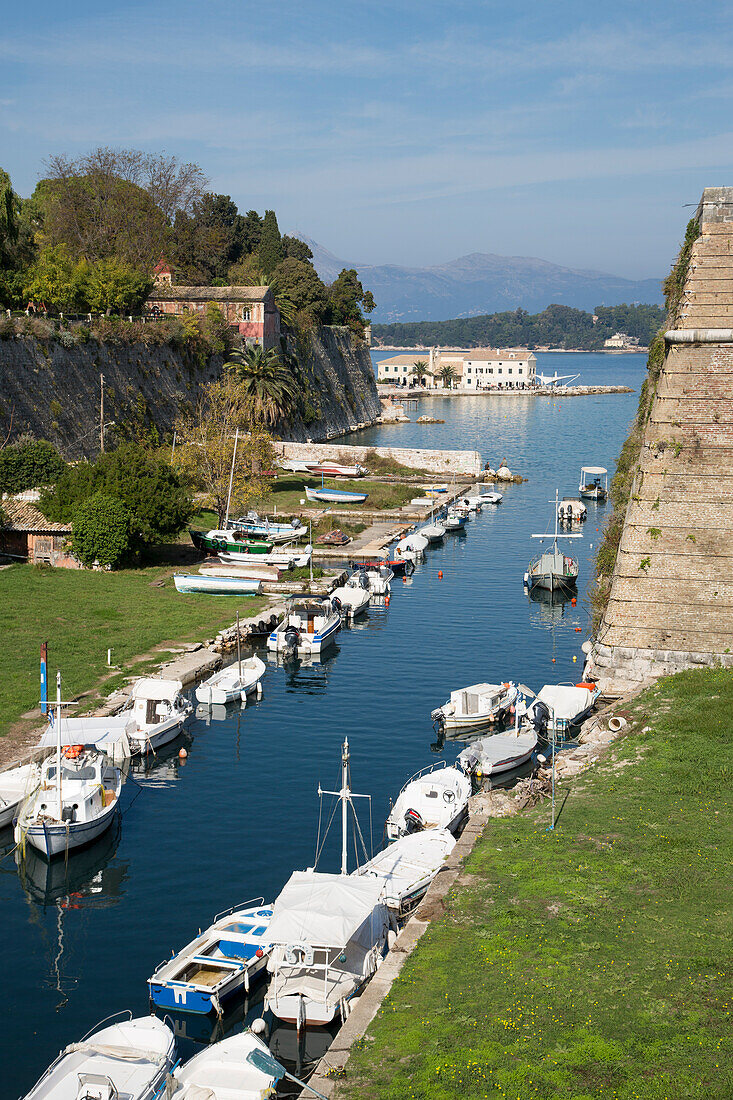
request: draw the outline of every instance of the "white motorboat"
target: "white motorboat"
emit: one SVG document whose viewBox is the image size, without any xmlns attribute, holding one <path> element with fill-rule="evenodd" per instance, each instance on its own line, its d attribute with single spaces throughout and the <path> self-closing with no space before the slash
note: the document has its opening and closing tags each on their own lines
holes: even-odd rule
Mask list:
<svg viewBox="0 0 733 1100">
<path fill-rule="evenodd" d="M 334 641 L 337 634 L 341 627 L 341 618 L 328 597 L 308 593 L 291 597 L 286 604 L 286 611 L 283 619 L 268 637 L 267 649 L 274 652 L 315 654 L 319 653 Z"/>
<path fill-rule="evenodd" d="M 226 564 L 250 564 L 256 567 L 261 566 L 278 566 L 285 569 L 307 567 L 311 559 L 312 553 L 312 545 L 308 544 L 302 549 L 297 548 L 291 549 L 282 546 L 266 554 L 254 555 L 239 551 L 222 551 L 218 556 L 220 560 Z"/>
<path fill-rule="evenodd" d="M 261 579 L 252 578 L 246 575 L 230 576 L 210 576 L 199 574 L 174 574 L 173 580 L 177 591 L 183 594 L 198 594 L 203 593 L 225 595 L 243 595 L 256 594 L 261 591 Z"/>
<path fill-rule="evenodd" d="M 162 1095 L 167 1076 L 173 1065 L 175 1050 L 175 1038 L 170 1028 L 155 1016 L 133 1018 L 130 1012 L 128 1019 L 88 1033 L 82 1040 L 71 1044 L 63 1050 L 30 1092 L 26 1094 L 25 1100 L 155 1100 Z"/>
<path fill-rule="evenodd" d="M 417 772 L 402 788 L 389 814 L 386 824 L 387 835 L 390 840 L 395 840 L 402 836 L 425 829 L 445 828 L 451 831 L 457 830 L 467 812 L 468 800 L 471 793 L 471 782 L 462 771 L 455 767 L 449 767 L 441 762 Z"/>
<path fill-rule="evenodd" d="M 327 460 L 319 462 L 310 462 L 306 464 L 307 471 L 312 474 L 328 477 L 356 478 L 364 476 L 368 472 L 366 468 L 358 464 L 354 464 L 350 465 Z"/>
<path fill-rule="evenodd" d="M 419 533 L 416 532 L 403 538 L 395 545 L 394 550 L 395 555 L 413 561 L 422 556 L 429 544 L 429 540 Z"/>
<path fill-rule="evenodd" d="M 263 564 L 256 558 L 252 558 L 247 562 L 221 562 L 199 566 L 198 576 L 220 578 L 238 579 L 259 582 L 276 582 L 280 581 L 287 567 L 279 565 Z M 257 590 L 257 584 L 252 587 Z"/>
<path fill-rule="evenodd" d="M 194 939 L 170 959 L 160 964 L 148 980 L 150 998 L 157 1007 L 179 1011 L 207 1014 L 212 1011 L 221 1014 L 225 1001 L 243 990 L 248 992 L 255 979 L 264 972 L 270 951 L 269 926 L 274 910 L 260 898 L 217 915 L 209 928 Z"/>
<path fill-rule="evenodd" d="M 334 608 L 343 616 L 351 621 L 359 615 L 365 613 L 369 606 L 371 595 L 369 588 L 347 584 L 333 590 L 331 594 L 331 601 Z"/>
<path fill-rule="evenodd" d="M 0 773 L 0 829 L 11 825 L 19 807 L 39 784 L 41 772 L 40 766 L 36 762 L 17 766 Z"/>
<path fill-rule="evenodd" d="M 461 499 L 463 501 L 472 513 L 477 513 L 481 512 L 484 504 L 487 503 L 486 499 L 480 495 L 476 494 L 471 494 Z"/>
<path fill-rule="evenodd" d="M 295 1023 L 298 1027 L 326 1025 L 339 1016 L 346 1020 L 354 999 L 378 968 L 388 947 L 389 912 L 382 898 L 384 884 L 380 877 L 348 875 L 348 811 L 353 809 L 353 796 L 349 782 L 349 746 L 345 739 L 341 759 L 341 788 L 337 791 L 324 791 L 319 787 L 319 795 L 335 795 L 341 803 L 341 871 L 339 875 L 320 873 L 314 869 L 293 874 L 276 901 L 268 933 L 273 948 L 267 967 L 272 976 L 265 1004 L 280 1020 Z"/>
<path fill-rule="evenodd" d="M 598 685 L 592 682 L 575 684 L 545 685 L 528 706 L 524 719 L 525 726 L 533 726 L 539 737 L 545 740 L 567 737 L 572 728 L 578 726 L 590 713 L 600 693 Z"/>
<path fill-rule="evenodd" d="M 120 771 L 111 764 L 105 755 L 94 749 L 85 749 L 81 744 L 60 748 L 42 764 L 40 784 L 21 807 L 15 827 L 15 840 L 21 847 L 27 842 L 49 859 L 89 843 L 96 839 L 109 827 L 118 807 L 122 778 Z"/>
<path fill-rule="evenodd" d="M 482 490 L 479 494 L 479 498 L 483 504 L 488 504 L 497 505 L 501 503 L 503 499 L 503 494 L 499 492 L 491 490 Z"/>
<path fill-rule="evenodd" d="M 559 502 L 558 511 L 558 518 L 561 523 L 572 523 L 585 521 L 587 517 L 587 507 L 580 498 L 566 496 Z"/>
<path fill-rule="evenodd" d="M 269 1058 L 270 1051 L 263 1041 L 251 1031 L 247 1030 L 227 1037 L 200 1050 L 188 1061 L 173 1072 L 172 1088 L 164 1100 L 178 1100 L 265 1100 L 276 1095 L 274 1088 L 277 1078 L 272 1074 L 254 1064 L 248 1057 L 255 1051 Z"/>
<path fill-rule="evenodd" d="M 178 736 L 192 710 L 192 705 L 182 694 L 182 681 L 153 678 L 143 678 L 135 682 L 130 699 L 123 713 L 130 712 L 136 724 L 129 735 L 133 753 L 144 753 L 155 751 Z"/>
<path fill-rule="evenodd" d="M 529 760 L 537 745 L 537 735 L 535 730 L 518 732 L 511 731 L 482 737 L 465 748 L 458 756 L 457 763 L 468 774 L 474 774 L 478 777 L 485 777 L 509 771 Z"/>
<path fill-rule="evenodd" d="M 468 517 L 464 511 L 452 507 L 447 510 L 446 514 L 441 522 L 446 531 L 458 531 L 464 529 L 467 523 Z"/>
<path fill-rule="evenodd" d="M 367 590 L 373 595 L 383 596 L 390 594 L 390 583 L 394 578 L 394 572 L 386 565 L 380 565 L 376 567 L 362 566 L 353 573 L 346 582 L 347 586 Z"/>
<path fill-rule="evenodd" d="M 305 485 L 305 493 L 308 500 L 312 502 L 346 504 L 344 505 L 363 503 L 367 500 L 369 494 L 335 489 L 326 487 L 322 484 L 322 488 L 312 488 Z"/>
<path fill-rule="evenodd" d="M 397 918 L 403 918 L 415 908 L 445 860 L 451 853 L 457 841 L 447 829 L 437 828 L 404 836 L 390 844 L 375 856 L 351 873 L 356 876 L 370 876 L 380 879 L 383 884 L 383 899 Z"/>
<path fill-rule="evenodd" d="M 608 495 L 608 477 L 606 468 L 598 466 L 583 466 L 581 469 L 578 490 L 581 497 L 601 502 L 605 501 Z"/>
<path fill-rule="evenodd" d="M 441 523 L 435 522 L 431 522 L 418 530 L 418 534 L 422 535 L 430 543 L 440 542 L 444 537 L 446 532 L 445 528 Z"/>
<path fill-rule="evenodd" d="M 584 537 L 579 533 L 558 533 L 559 515 L 559 498 L 556 490 L 554 520 L 554 534 L 534 534 L 530 537 L 542 540 L 551 539 L 553 545 L 531 561 L 524 577 L 524 584 L 531 589 L 536 587 L 550 591 L 571 589 L 576 586 L 579 569 L 579 565 L 577 560 L 561 552 L 558 547 L 558 538 L 571 539 Z"/>
<path fill-rule="evenodd" d="M 516 685 L 510 682 L 501 684 L 481 683 L 451 692 L 449 701 L 431 713 L 432 720 L 447 729 L 458 728 L 477 728 L 495 723 L 502 719 L 516 702 L 518 693 Z"/>
<path fill-rule="evenodd" d="M 281 522 L 267 517 L 260 517 L 256 511 L 249 511 L 246 516 L 230 522 L 230 529 L 238 531 L 237 538 L 261 539 L 274 544 L 288 543 L 307 534 L 308 530 L 307 526 L 296 516 L 290 523 Z"/>
<path fill-rule="evenodd" d="M 246 699 L 248 694 L 261 692 L 260 682 L 266 670 L 264 662 L 256 655 L 240 660 L 217 672 L 197 686 L 195 694 L 198 702 L 212 704 L 225 704 L 233 701 Z"/>
</svg>

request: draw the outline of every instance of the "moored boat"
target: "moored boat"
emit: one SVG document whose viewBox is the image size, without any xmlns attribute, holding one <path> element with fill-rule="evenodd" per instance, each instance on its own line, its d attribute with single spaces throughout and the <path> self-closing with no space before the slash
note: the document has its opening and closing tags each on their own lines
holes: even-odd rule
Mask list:
<svg viewBox="0 0 733 1100">
<path fill-rule="evenodd" d="M 182 681 L 150 677 L 136 681 L 124 713 L 130 713 L 135 723 L 128 733 L 133 753 L 145 753 L 155 751 L 178 736 L 192 710 L 192 705 L 182 694 Z"/>
<path fill-rule="evenodd" d="M 31 763 L 17 766 L 0 773 L 0 829 L 4 828 L 12 823 L 17 811 L 21 805 L 39 784 L 41 771 L 39 764 Z"/>
<path fill-rule="evenodd" d="M 390 593 L 390 584 L 394 577 L 394 572 L 385 564 L 383 563 L 376 568 L 369 568 L 361 565 L 349 578 L 346 583 L 349 587 L 365 589 L 373 595 L 385 596 Z"/>
<path fill-rule="evenodd" d="M 478 728 L 501 721 L 516 702 L 518 693 L 516 685 L 510 682 L 499 684 L 481 683 L 451 692 L 449 700 L 441 707 L 434 710 L 431 715 L 433 721 L 447 729 L 460 728 Z"/>
<path fill-rule="evenodd" d="M 606 468 L 598 466 L 583 466 L 581 469 L 578 490 L 581 497 L 601 502 L 605 501 L 608 494 L 608 476 Z"/>
<path fill-rule="evenodd" d="M 201 703 L 221 704 L 244 699 L 253 692 L 261 692 L 260 682 L 266 670 L 264 662 L 258 656 L 252 656 L 233 663 L 202 682 L 197 687 L 195 693 L 197 701 Z"/>
<path fill-rule="evenodd" d="M 258 1052 L 262 1057 L 264 1067 L 270 1056 L 270 1051 L 263 1041 L 251 1031 L 247 1030 L 227 1037 L 203 1048 L 173 1073 L 170 1100 L 265 1100 L 276 1095 L 274 1086 L 278 1078 L 267 1069 L 256 1065 Z"/>
<path fill-rule="evenodd" d="M 458 531 L 464 529 L 467 523 L 467 515 L 460 511 L 454 508 L 449 508 L 444 518 L 441 522 L 446 531 Z"/>
<path fill-rule="evenodd" d="M 428 524 L 417 530 L 417 534 L 420 535 L 430 543 L 440 542 L 444 537 L 447 529 L 437 521 Z"/>
<path fill-rule="evenodd" d="M 232 522 L 230 526 L 238 538 L 251 539 L 261 539 L 274 544 L 287 543 L 306 535 L 309 528 L 297 517 L 287 523 L 259 516 L 257 512 L 251 510 L 247 515 Z"/>
<path fill-rule="evenodd" d="M 580 522 L 584 521 L 587 517 L 587 508 L 581 499 L 567 496 L 564 496 L 559 504 L 558 511 L 558 517 L 560 521 L 565 523 Z"/>
<path fill-rule="evenodd" d="M 425 829 L 444 828 L 454 831 L 458 829 L 466 814 L 471 788 L 470 780 L 457 767 L 449 767 L 442 762 L 423 769 L 414 775 L 402 788 L 390 812 L 386 822 L 387 837 L 392 841 L 402 836 Z"/>
<path fill-rule="evenodd" d="M 269 635 L 267 643 L 268 650 L 276 652 L 313 654 L 320 652 L 333 642 L 341 626 L 341 618 L 328 597 L 306 593 L 289 598 L 283 619 Z"/>
<path fill-rule="evenodd" d="M 578 533 L 558 533 L 559 505 L 558 494 L 556 490 L 554 518 L 554 534 L 534 534 L 530 537 L 542 540 L 551 538 L 552 546 L 530 562 L 523 582 L 531 589 L 537 587 L 551 591 L 574 588 L 577 582 L 579 565 L 576 559 L 564 554 L 558 548 L 558 538 L 571 539 L 584 537 Z"/>
<path fill-rule="evenodd" d="M 458 756 L 457 763 L 468 774 L 473 774 L 480 778 L 502 773 L 514 769 L 529 759 L 537 746 L 537 733 L 533 730 L 519 732 L 509 731 L 490 735 L 480 738 L 464 749 Z"/>
<path fill-rule="evenodd" d="M 347 584 L 336 588 L 331 593 L 331 601 L 333 606 L 342 616 L 351 621 L 359 615 L 365 613 L 369 606 L 371 596 L 368 588 L 364 588 Z"/>
<path fill-rule="evenodd" d="M 590 713 L 600 694 L 599 686 L 592 682 L 575 684 L 545 685 L 528 706 L 524 718 L 524 725 L 533 727 L 542 739 L 567 738 L 573 728 L 579 726 Z"/>
<path fill-rule="evenodd" d="M 445 860 L 455 847 L 456 839 L 447 829 L 437 828 L 401 837 L 390 844 L 375 856 L 351 873 L 356 876 L 370 876 L 381 880 L 383 884 L 382 898 L 398 919 L 405 917 L 415 908 Z"/>
<path fill-rule="evenodd" d="M 174 574 L 173 580 L 177 591 L 183 594 L 203 594 L 240 595 L 257 594 L 261 591 L 262 580 L 257 578 L 239 575 L 214 576 L 200 573 L 194 574 Z"/>
</svg>

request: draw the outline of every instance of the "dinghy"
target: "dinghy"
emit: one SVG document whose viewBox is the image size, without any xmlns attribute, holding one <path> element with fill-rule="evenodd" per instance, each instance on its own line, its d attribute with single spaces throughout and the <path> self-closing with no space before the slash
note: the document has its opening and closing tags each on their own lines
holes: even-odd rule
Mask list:
<svg viewBox="0 0 733 1100">
<path fill-rule="evenodd" d="M 143 678 L 135 682 L 130 699 L 123 713 L 131 713 L 136 724 L 129 734 L 133 754 L 155 751 L 178 736 L 192 710 L 192 705 L 182 694 L 182 681 L 153 678 Z"/>
<path fill-rule="evenodd" d="M 429 540 L 423 535 L 416 532 L 401 539 L 394 547 L 394 553 L 404 558 L 413 560 L 422 555 L 429 545 Z"/>
<path fill-rule="evenodd" d="M 558 494 L 556 490 L 554 521 L 554 535 L 546 534 L 532 534 L 532 538 L 541 539 L 552 539 L 552 546 L 530 562 L 524 578 L 525 585 L 531 589 L 536 587 L 551 591 L 575 588 L 579 570 L 578 560 L 560 552 L 558 545 L 558 538 L 572 539 L 584 537 L 578 533 L 568 533 L 562 534 L 558 533 L 559 511 Z"/>
<path fill-rule="evenodd" d="M 0 829 L 11 825 L 21 803 L 25 801 L 37 786 L 40 780 L 41 769 L 37 763 L 30 763 L 12 768 L 0 773 Z"/>
<path fill-rule="evenodd" d="M 343 616 L 351 621 L 360 614 L 365 613 L 369 606 L 371 595 L 369 589 L 347 584 L 333 590 L 331 594 L 331 601 L 334 608 Z"/>
<path fill-rule="evenodd" d="M 457 830 L 467 812 L 468 800 L 471 793 L 470 781 L 461 770 L 455 767 L 447 767 L 444 761 L 417 772 L 402 788 L 390 812 L 386 822 L 387 837 L 391 840 L 426 829 L 445 828 L 453 832 Z"/>
<path fill-rule="evenodd" d="M 287 601 L 285 614 L 282 620 L 269 636 L 267 643 L 268 650 L 275 652 L 312 654 L 319 653 L 334 641 L 341 626 L 341 618 L 328 597 L 308 593 L 292 597 Z"/>
<path fill-rule="evenodd" d="M 482 737 L 465 748 L 458 756 L 457 763 L 467 774 L 485 777 L 509 771 L 529 760 L 537 745 L 537 733 L 532 730 L 527 732 L 516 733 L 512 731 Z"/>
<path fill-rule="evenodd" d="M 364 476 L 367 472 L 367 469 L 358 464 L 354 465 L 347 465 L 336 462 L 324 461 L 320 463 L 307 463 L 306 468 L 309 473 L 319 475 L 326 477 L 337 477 L 356 478 Z"/>
<path fill-rule="evenodd" d="M 306 486 L 305 489 L 306 497 L 313 502 L 321 502 L 347 504 L 354 504 L 366 502 L 369 494 L 333 489 L 325 487 L 317 488 L 313 488 Z"/>
<path fill-rule="evenodd" d="M 608 478 L 606 468 L 598 466 L 582 466 L 581 470 L 578 490 L 581 497 L 601 502 L 606 500 L 608 493 Z"/>
<path fill-rule="evenodd" d="M 262 689 L 258 686 L 266 670 L 264 662 L 256 655 L 240 660 L 221 670 L 197 686 L 195 694 L 198 702 L 212 704 L 224 704 L 238 700 L 245 700 L 248 695 Z"/>
<path fill-rule="evenodd" d="M 451 853 L 457 841 L 448 830 L 437 828 L 401 837 L 351 873 L 356 876 L 371 876 L 381 880 L 383 884 L 382 899 L 398 919 L 404 918 L 415 908 L 445 860 Z"/>
<path fill-rule="evenodd" d="M 491 490 L 481 490 L 479 494 L 479 498 L 483 504 L 488 504 L 497 505 L 501 503 L 503 499 L 503 494 L 499 492 Z"/>
<path fill-rule="evenodd" d="M 260 517 L 256 511 L 249 511 L 247 515 L 232 522 L 231 527 L 237 538 L 254 539 L 261 539 L 274 544 L 278 544 L 290 542 L 307 534 L 308 528 L 297 516 L 288 523 L 271 520 L 267 517 Z"/>
<path fill-rule="evenodd" d="M 65 1048 L 30 1092 L 26 1094 L 25 1100 L 155 1100 L 162 1096 L 167 1076 L 173 1065 L 175 1050 L 175 1039 L 170 1027 L 154 1016 L 134 1018 L 130 1012 L 128 1019 L 88 1033 L 83 1039 Z"/>
<path fill-rule="evenodd" d="M 200 1050 L 188 1061 L 173 1072 L 171 1092 L 163 1100 L 264 1100 L 268 1097 L 275 1097 L 276 1076 L 254 1064 L 249 1056 L 257 1052 L 266 1057 L 270 1057 L 270 1050 L 261 1039 L 250 1030 L 227 1037 Z"/>
<path fill-rule="evenodd" d="M 184 594 L 197 594 L 201 593 L 225 595 L 244 595 L 257 594 L 261 591 L 262 579 L 251 579 L 246 576 L 214 576 L 199 574 L 174 574 L 173 580 L 177 591 Z"/>
<path fill-rule="evenodd" d="M 90 843 L 102 834 L 110 825 L 117 810 L 122 783 L 120 770 L 112 766 L 105 755 L 93 749 L 86 749 L 81 745 L 67 746 L 61 750 L 59 743 L 57 752 L 43 762 L 39 786 L 21 807 L 15 827 L 15 840 L 18 845 L 30 844 L 49 859 Z"/>
<path fill-rule="evenodd" d="M 274 909 L 261 898 L 217 915 L 209 928 L 194 939 L 169 960 L 160 964 L 148 981 L 151 1001 L 158 1007 L 205 1014 L 214 1011 L 220 1014 L 225 1001 L 242 990 L 248 992 L 256 977 L 264 972 L 270 950 L 269 928 Z"/>
<path fill-rule="evenodd" d="M 501 684 L 480 683 L 452 692 L 449 701 L 431 713 L 432 720 L 446 729 L 463 728 L 477 728 L 498 722 L 505 716 L 517 699 L 517 687 L 512 683 L 506 682 Z"/>
<path fill-rule="evenodd" d="M 362 565 L 350 576 L 346 583 L 349 587 L 365 589 L 373 595 L 383 596 L 390 594 L 390 583 L 394 576 L 393 571 L 383 564 L 374 570 Z"/>
<path fill-rule="evenodd" d="M 223 551 L 218 554 L 219 559 L 223 562 L 228 564 L 251 563 L 257 567 L 261 565 L 278 566 L 287 569 L 294 568 L 307 567 L 311 559 L 312 553 L 312 545 L 308 544 L 302 549 L 289 549 L 285 547 L 281 547 L 258 557 L 254 562 L 252 556 L 246 552 L 234 551 Z"/>
<path fill-rule="evenodd" d="M 525 725 L 534 727 L 539 736 L 544 739 L 566 738 L 573 727 L 578 726 L 590 713 L 601 692 L 597 684 L 590 683 L 545 685 L 527 708 L 524 720 Z"/>
</svg>

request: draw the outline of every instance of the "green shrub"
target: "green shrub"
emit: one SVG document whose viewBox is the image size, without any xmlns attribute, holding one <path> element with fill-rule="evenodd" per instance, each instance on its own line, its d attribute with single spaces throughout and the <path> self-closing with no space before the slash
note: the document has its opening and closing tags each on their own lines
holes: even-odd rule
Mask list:
<svg viewBox="0 0 733 1100">
<path fill-rule="evenodd" d="M 0 452 L 0 493 L 19 493 L 28 489 L 55 483 L 66 468 L 65 462 L 50 442 L 43 440 L 28 442 L 3 448 Z"/>
<path fill-rule="evenodd" d="M 130 552 L 130 514 L 121 499 L 102 493 L 97 493 L 84 501 L 77 510 L 73 520 L 72 550 L 85 566 L 99 565 L 118 566 Z"/>
</svg>

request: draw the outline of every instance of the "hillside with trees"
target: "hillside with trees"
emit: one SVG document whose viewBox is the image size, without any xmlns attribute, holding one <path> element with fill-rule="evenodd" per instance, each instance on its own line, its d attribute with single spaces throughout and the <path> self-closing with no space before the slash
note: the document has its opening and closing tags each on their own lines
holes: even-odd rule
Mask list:
<svg viewBox="0 0 733 1100">
<path fill-rule="evenodd" d="M 566 306 L 554 304 L 537 314 L 530 314 L 523 309 L 447 321 L 374 324 L 372 331 L 375 344 L 387 346 L 499 347 L 518 346 L 533 348 L 544 347 L 588 350 L 602 350 L 605 340 L 618 331 L 637 338 L 642 346 L 648 345 L 664 321 L 665 311 L 657 305 L 636 305 L 598 306 L 593 314 Z"/>
</svg>

